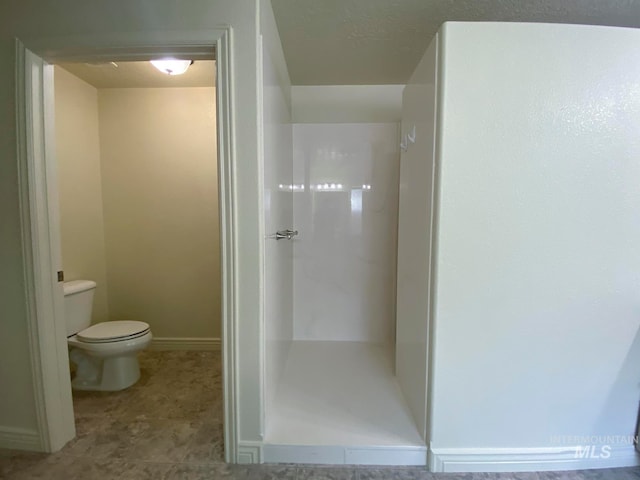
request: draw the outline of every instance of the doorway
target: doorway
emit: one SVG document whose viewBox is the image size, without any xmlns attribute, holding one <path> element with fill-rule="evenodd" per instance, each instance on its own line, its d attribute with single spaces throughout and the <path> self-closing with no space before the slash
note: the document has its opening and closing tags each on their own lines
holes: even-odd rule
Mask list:
<svg viewBox="0 0 640 480">
<path fill-rule="evenodd" d="M 133 355 L 140 367 L 140 378 L 127 388 L 101 391 L 106 377 L 87 376 L 86 361 L 96 359 L 82 348 L 70 347 L 74 412 L 77 438 L 62 450 L 61 454 L 92 458 L 116 454 L 132 460 L 219 463 L 224 461 L 220 349 L 220 288 L 215 96 L 215 59 L 194 61 L 181 76 L 161 73 L 149 62 L 58 63 L 54 66 L 55 146 L 65 301 L 75 302 L 81 293 L 66 296 L 68 291 L 76 291 L 78 282 L 95 282 L 91 315 L 70 317 L 66 310 L 67 334 L 76 346 L 76 332 L 92 324 L 94 329 L 122 324 L 122 320 L 144 322 L 153 337 L 149 345 Z"/>
<path fill-rule="evenodd" d="M 27 254 L 26 278 L 29 301 L 28 326 L 32 342 L 31 351 L 39 428 L 43 450 L 56 452 L 75 436 L 63 308 L 62 281 L 60 254 L 60 223 L 55 201 L 57 194 L 53 147 L 53 64 L 68 61 L 94 62 L 136 60 L 170 56 L 188 56 L 195 59 L 216 55 L 218 166 L 220 201 L 221 311 L 221 336 L 224 418 L 225 461 L 236 462 L 236 434 L 234 328 L 235 318 L 234 299 L 235 243 L 233 215 L 234 184 L 232 180 L 235 166 L 232 144 L 231 102 L 229 88 L 231 82 L 229 30 L 223 29 L 204 32 L 171 33 L 174 44 L 150 43 L 148 37 L 128 38 L 129 45 L 104 37 L 84 38 L 82 50 L 73 45 L 62 46 L 55 51 L 33 53 L 19 43 L 17 48 L 18 152 L 20 172 L 24 250 Z"/>
</svg>

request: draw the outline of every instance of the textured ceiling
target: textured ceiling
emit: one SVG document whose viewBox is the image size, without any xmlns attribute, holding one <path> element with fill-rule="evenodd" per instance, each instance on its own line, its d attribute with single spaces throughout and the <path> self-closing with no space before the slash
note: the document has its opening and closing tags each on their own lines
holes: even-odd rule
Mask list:
<svg viewBox="0 0 640 480">
<path fill-rule="evenodd" d="M 92 64 L 84 63 L 61 63 L 59 66 L 98 89 L 103 88 L 155 88 L 178 87 L 210 87 L 215 85 L 215 60 L 196 60 L 183 75 L 171 76 L 161 73 L 147 61 L 109 63 Z"/>
<path fill-rule="evenodd" d="M 383 84 L 405 84 L 431 39 L 444 21 L 508 21 L 569 23 L 640 27 L 640 0 L 272 0 L 273 7 L 292 83 L 298 85 Z"/>
</svg>

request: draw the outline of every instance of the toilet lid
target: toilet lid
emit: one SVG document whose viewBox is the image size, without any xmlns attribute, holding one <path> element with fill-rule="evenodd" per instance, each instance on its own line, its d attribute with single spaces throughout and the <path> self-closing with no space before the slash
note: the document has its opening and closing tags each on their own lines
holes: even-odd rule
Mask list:
<svg viewBox="0 0 640 480">
<path fill-rule="evenodd" d="M 77 334 L 77 338 L 81 341 L 91 343 L 95 343 L 117 341 L 140 336 L 148 332 L 150 328 L 146 322 L 123 320 L 125 321 L 111 321 L 99 323 L 91 326 Z"/>
</svg>

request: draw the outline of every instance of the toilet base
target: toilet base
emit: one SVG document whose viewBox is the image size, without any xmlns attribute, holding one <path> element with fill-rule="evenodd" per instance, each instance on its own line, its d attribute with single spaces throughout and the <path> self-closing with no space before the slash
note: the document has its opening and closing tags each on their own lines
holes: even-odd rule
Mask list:
<svg viewBox="0 0 640 480">
<path fill-rule="evenodd" d="M 117 391 L 125 389 L 136 383 L 140 377 L 140 369 L 136 353 L 119 356 L 102 358 L 88 355 L 79 349 L 73 349 L 70 353 L 70 358 L 77 366 L 76 376 L 71 383 L 74 390 L 97 391 Z"/>
</svg>

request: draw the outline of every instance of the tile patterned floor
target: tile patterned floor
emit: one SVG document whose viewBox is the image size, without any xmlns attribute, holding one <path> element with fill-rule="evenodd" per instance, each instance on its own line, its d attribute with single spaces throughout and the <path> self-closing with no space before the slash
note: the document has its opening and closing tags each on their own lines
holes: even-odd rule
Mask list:
<svg viewBox="0 0 640 480">
<path fill-rule="evenodd" d="M 250 466 L 227 465 L 223 463 L 221 368 L 219 355 L 211 352 L 144 352 L 140 357 L 142 377 L 136 385 L 122 392 L 110 393 L 74 392 L 74 406 L 76 417 L 77 437 L 60 452 L 51 455 L 0 450 L 0 478 L 16 480 L 44 479 L 51 480 L 194 480 L 215 479 L 260 480 L 445 480 L 640 480 L 640 468 L 508 474 L 431 474 L 420 468 L 387 468 L 272 465 Z"/>
</svg>

